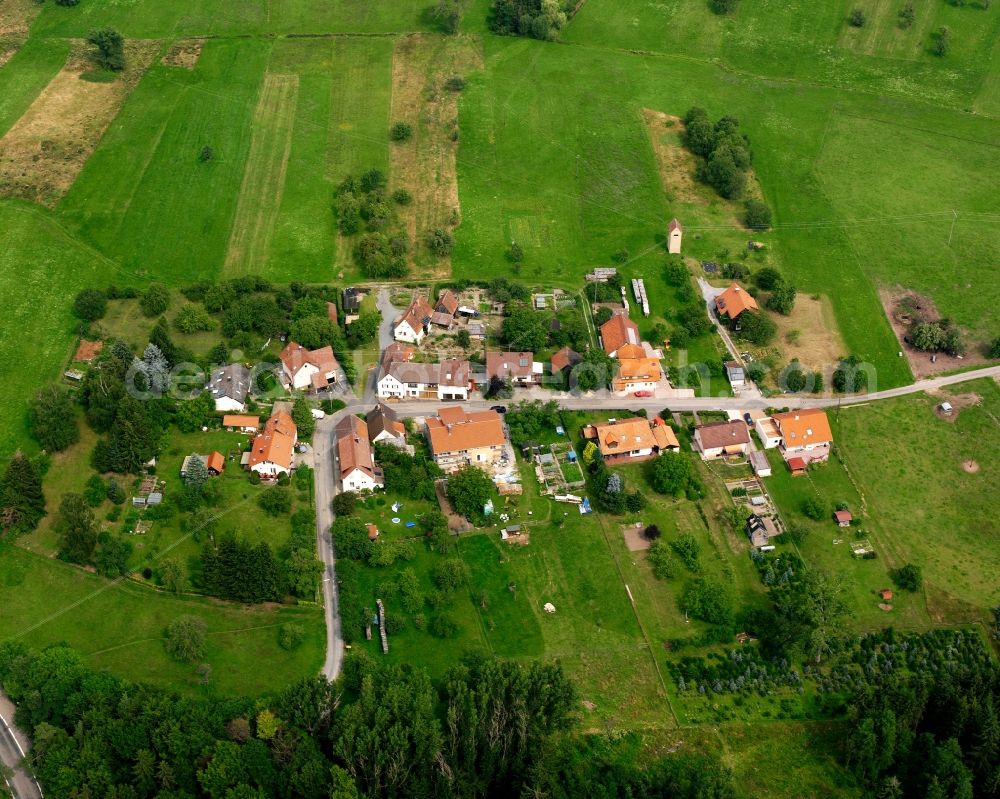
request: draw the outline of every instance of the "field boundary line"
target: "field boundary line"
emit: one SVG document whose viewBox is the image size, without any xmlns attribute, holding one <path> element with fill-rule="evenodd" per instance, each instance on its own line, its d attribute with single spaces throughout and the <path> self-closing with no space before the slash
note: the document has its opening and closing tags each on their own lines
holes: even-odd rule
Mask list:
<svg viewBox="0 0 1000 799">
<path fill-rule="evenodd" d="M 678 729 L 682 727 L 680 720 L 669 696 L 669 691 L 656 658 L 652 643 L 638 612 L 637 604 L 633 600 L 629 603 L 635 617 L 638 626 L 645 642 L 653 667 L 664 693 L 664 699 Z M 613 548 L 608 533 L 606 524 L 601 514 L 597 514 L 603 537 L 613 560 L 622 585 L 626 588 L 627 594 L 631 600 L 631 594 L 628 588 L 618 557 Z"/>
</svg>

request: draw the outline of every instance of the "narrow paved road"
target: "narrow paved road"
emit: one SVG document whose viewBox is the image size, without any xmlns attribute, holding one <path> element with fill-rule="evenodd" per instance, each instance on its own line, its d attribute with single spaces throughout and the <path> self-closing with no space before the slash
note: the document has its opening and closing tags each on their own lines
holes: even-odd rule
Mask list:
<svg viewBox="0 0 1000 799">
<path fill-rule="evenodd" d="M 15 799 L 41 799 L 43 795 L 40 786 L 28 770 L 20 764 L 30 747 L 29 739 L 13 725 L 15 705 L 0 690 L 0 760 L 7 766 L 13 769 L 13 774 L 7 784 Z"/>
<path fill-rule="evenodd" d="M 326 652 L 322 674 L 329 680 L 335 680 L 340 673 L 344 652 L 344 645 L 341 633 L 339 610 L 339 599 L 336 580 L 335 557 L 330 531 L 333 520 L 331 504 L 336 488 L 334 427 L 344 411 L 318 420 L 313 438 L 317 549 L 319 559 L 323 562 L 322 587 L 327 633 Z"/>
<path fill-rule="evenodd" d="M 552 392 L 542 389 L 517 390 L 515 400 L 532 398 L 555 399 L 560 407 L 571 410 L 597 410 L 601 409 L 632 410 L 646 409 L 650 413 L 657 413 L 667 407 L 672 411 L 745 410 L 770 407 L 804 408 L 845 406 L 892 398 L 936 389 L 985 377 L 1000 379 L 1000 364 L 958 374 L 927 379 L 905 386 L 867 394 L 802 397 L 791 395 L 781 395 L 770 397 L 707 397 L 660 399 L 615 397 L 608 392 L 577 396 L 562 392 Z M 402 416 L 426 415 L 434 412 L 439 405 L 452 404 L 429 401 L 412 401 L 392 404 L 393 409 Z M 471 408 L 491 407 L 496 401 L 471 400 L 462 404 Z"/>
</svg>

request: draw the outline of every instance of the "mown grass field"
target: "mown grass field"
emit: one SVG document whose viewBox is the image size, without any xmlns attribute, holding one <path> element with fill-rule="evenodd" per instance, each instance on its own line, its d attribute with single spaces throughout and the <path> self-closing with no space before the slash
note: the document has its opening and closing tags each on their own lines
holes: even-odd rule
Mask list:
<svg viewBox="0 0 1000 799">
<path fill-rule="evenodd" d="M 997 457 L 1000 440 L 1000 389 L 995 381 L 981 380 L 956 386 L 938 397 L 916 395 L 860 408 L 844 409 L 833 422 L 845 463 L 865 494 L 870 516 L 877 521 L 896 560 L 920 565 L 925 576 L 927 610 L 932 620 L 940 622 L 955 618 L 988 618 L 1000 599 L 995 577 L 1000 564 L 1000 527 L 996 513 Z M 977 393 L 982 399 L 982 405 L 962 408 L 953 422 L 935 416 L 935 405 L 952 394 Z M 965 461 L 974 461 L 979 470 L 971 473 L 962 468 Z"/>
<path fill-rule="evenodd" d="M 182 664 L 170 659 L 162 642 L 165 627 L 179 615 L 201 616 L 208 626 L 205 662 L 212 665 L 211 688 L 224 694 L 257 695 L 318 672 L 325 631 L 320 609 L 246 607 L 204 599 L 166 595 L 127 581 L 113 583 L 63 563 L 27 552 L 7 543 L 0 546 L 0 638 L 22 640 L 36 647 L 64 641 L 80 651 L 95 667 L 108 669 L 125 678 L 156 683 L 189 693 L 201 690 L 195 664 Z M 278 627 L 288 622 L 301 625 L 307 634 L 302 646 L 290 652 L 278 647 Z"/>
</svg>

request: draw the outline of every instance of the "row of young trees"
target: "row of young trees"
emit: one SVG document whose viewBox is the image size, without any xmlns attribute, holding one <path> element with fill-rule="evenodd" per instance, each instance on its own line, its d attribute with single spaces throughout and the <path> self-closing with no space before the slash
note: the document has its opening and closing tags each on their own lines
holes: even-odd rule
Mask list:
<svg viewBox="0 0 1000 799">
<path fill-rule="evenodd" d="M 574 735 L 576 691 L 558 665 L 513 663 L 474 655 L 433 684 L 423 672 L 403 667 L 380 667 L 358 654 L 348 658 L 343 679 L 332 684 L 319 677 L 300 681 L 277 695 L 262 698 L 184 697 L 150 685 L 133 684 L 89 670 L 78 654 L 60 645 L 37 653 L 17 644 L 0 646 L 0 681 L 18 704 L 17 720 L 35 742 L 29 759 L 48 797 L 99 796 L 111 799 L 182 796 L 210 799 L 335 799 L 435 797 L 462 799 L 532 795 L 563 797 L 610 796 L 718 799 L 735 795 L 731 773 L 706 757 L 677 754 L 639 766 L 634 743 L 601 736 L 585 738 Z"/>
</svg>

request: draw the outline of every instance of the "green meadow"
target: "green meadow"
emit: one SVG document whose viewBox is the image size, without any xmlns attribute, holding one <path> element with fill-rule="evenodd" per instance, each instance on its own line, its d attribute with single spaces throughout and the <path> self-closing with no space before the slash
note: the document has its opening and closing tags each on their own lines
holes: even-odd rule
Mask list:
<svg viewBox="0 0 1000 799">
<path fill-rule="evenodd" d="M 246 607 L 205 599 L 167 595 L 127 580 L 111 582 L 65 564 L 4 543 L 0 547 L 0 590 L 3 600 L 0 612 L 0 636 L 5 640 L 22 640 L 36 647 L 65 642 L 79 650 L 95 667 L 104 668 L 129 679 L 146 681 L 188 692 L 204 690 L 194 664 L 181 664 L 168 657 L 163 645 L 164 628 L 176 617 L 189 614 L 203 619 L 207 626 L 205 661 L 213 667 L 209 687 L 226 695 L 258 695 L 318 672 L 325 635 L 322 612 L 318 609 Z M 303 645 L 289 652 L 278 645 L 278 628 L 288 622 L 302 626 L 306 634 Z"/>
</svg>

